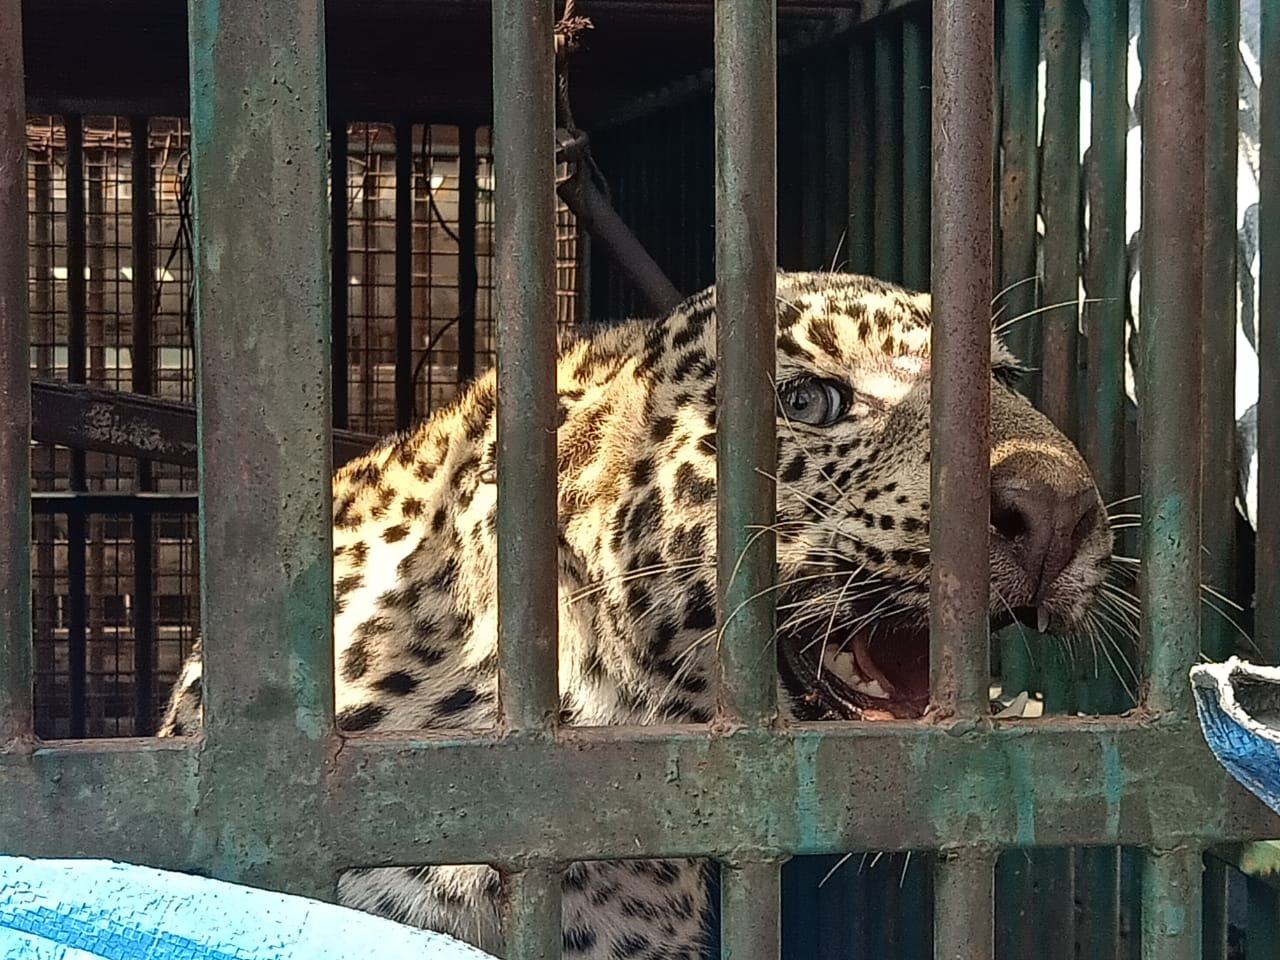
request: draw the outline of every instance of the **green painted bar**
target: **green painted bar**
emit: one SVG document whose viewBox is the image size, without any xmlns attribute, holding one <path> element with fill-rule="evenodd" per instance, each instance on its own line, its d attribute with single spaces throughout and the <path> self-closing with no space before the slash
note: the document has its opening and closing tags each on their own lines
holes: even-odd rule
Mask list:
<svg viewBox="0 0 1280 960">
<path fill-rule="evenodd" d="M 1207 0 L 1206 95 L 1206 174 L 1204 263 L 1203 480 L 1202 508 L 1203 572 L 1204 581 L 1229 596 L 1236 591 L 1236 507 L 1235 387 L 1236 380 L 1237 254 L 1236 215 L 1237 199 L 1238 130 L 1239 0 Z M 1201 650 L 1214 660 L 1225 660 L 1234 649 L 1234 629 L 1224 617 L 1206 609 L 1203 616 Z"/>
<path fill-rule="evenodd" d="M 935 907 L 934 912 L 934 960 L 993 960 L 995 953 L 994 922 L 995 911 L 994 890 L 994 855 L 980 848 L 962 851 L 950 850 L 939 854 L 934 864 Z"/>
<path fill-rule="evenodd" d="M 507 874 L 504 932 L 506 940 L 505 960 L 561 960 L 562 946 L 561 892 L 560 870 L 542 865 L 532 865 Z"/>
<path fill-rule="evenodd" d="M 1143 227 L 1141 241 L 1141 369 L 1146 372 L 1139 415 L 1142 456 L 1141 478 L 1143 513 L 1138 592 L 1145 599 L 1140 637 L 1146 660 L 1145 701 L 1149 708 L 1180 722 L 1195 716 L 1186 672 L 1199 655 L 1200 619 L 1201 402 L 1205 144 L 1205 0 L 1189 0 L 1179 4 L 1152 2 L 1144 7 L 1143 31 L 1147 56 L 1144 76 L 1142 184 Z"/>
<path fill-rule="evenodd" d="M 1141 960 L 1202 960 L 1202 852 L 1197 846 L 1185 846 L 1171 849 L 1144 851 L 1142 873 Z"/>
<path fill-rule="evenodd" d="M 776 507 L 773 480 L 776 470 L 774 371 L 776 332 L 776 0 L 744 0 L 715 6 L 715 96 L 717 369 L 718 619 L 721 630 L 721 711 L 746 723 L 767 723 L 775 714 L 777 685 L 773 639 L 776 544 L 772 531 Z"/>
<path fill-rule="evenodd" d="M 873 140 L 873 60 L 871 47 L 865 39 L 857 38 L 848 46 L 847 61 L 849 96 L 848 223 L 848 255 L 850 270 L 868 275 L 875 269 L 875 239 L 876 233 Z"/>
<path fill-rule="evenodd" d="M 988 716 L 990 659 L 989 612 L 990 417 L 991 187 L 989 176 L 993 146 L 990 97 L 994 52 L 994 13 L 990 2 L 941 0 L 933 5 L 933 212 L 931 249 L 933 289 L 931 392 L 931 480 L 930 661 L 932 702 L 940 716 Z"/>
<path fill-rule="evenodd" d="M 6 504 L 0 515 L 0 745 L 32 736 L 32 711 L 30 469 L 31 392 L 29 383 L 30 341 L 28 254 L 25 81 L 20 0 L 0 0 L 0 411 L 0 503 Z"/>
<path fill-rule="evenodd" d="M 1259 218 L 1260 303 L 1273 304 L 1280 293 L 1280 84 L 1272 83 L 1261 85 L 1260 207 Z M 1267 663 L 1280 663 L 1280 510 L 1260 509 L 1257 528 L 1255 639 Z M 1258 407 L 1258 490 L 1274 488 L 1280 475 L 1280 331 L 1275 323 L 1259 323 L 1260 389 Z M 1275 3 L 1261 5 L 1262 67 L 1272 78 L 1280 74 L 1280 10 Z"/>
<path fill-rule="evenodd" d="M 1077 436 L 1076 420 L 1079 282 L 1081 239 L 1081 184 L 1079 139 L 1081 55 L 1085 13 L 1082 0 L 1045 0 L 1044 47 L 1046 66 L 1043 154 L 1040 189 L 1044 223 L 1044 303 L 1053 308 L 1034 319 L 1043 332 L 1041 407 L 1049 418 L 1069 436 Z"/>
<path fill-rule="evenodd" d="M 554 723 L 559 701 L 557 674 L 557 537 L 555 345 L 555 217 L 553 0 L 499 0 L 493 4 L 494 164 L 494 258 L 497 341 L 497 490 L 499 686 L 504 719 L 510 731 L 539 731 Z"/>
<path fill-rule="evenodd" d="M 721 960 L 777 960 L 781 950 L 781 865 L 776 862 L 750 862 L 739 864 L 722 864 L 720 873 L 721 887 Z"/>
<path fill-rule="evenodd" d="M 911 290 L 928 290 L 930 280 L 930 223 L 932 162 L 931 153 L 931 55 L 927 20 L 913 18 L 902 21 L 903 98 L 901 107 L 903 127 L 902 151 L 903 207 L 902 213 L 904 245 L 903 252 L 902 283 Z"/>
<path fill-rule="evenodd" d="M 903 260 L 903 86 L 901 27 L 891 24 L 877 24 L 873 31 L 874 67 L 873 101 L 874 175 L 874 272 L 878 278 L 894 282 L 902 282 Z"/>
<path fill-rule="evenodd" d="M 342 864 L 521 862 L 530 855 L 530 836 L 540 857 L 561 862 L 593 856 L 678 856 L 730 850 L 747 857 L 844 853 L 850 850 L 925 850 L 956 846 L 1213 844 L 1280 836 L 1280 819 L 1233 780 L 1214 759 L 1197 728 L 1173 729 L 1144 720 L 1057 719 L 1000 723 L 987 735 L 968 724 L 813 724 L 773 731 L 742 727 L 719 737 L 686 728 L 562 729 L 556 738 L 350 738 L 333 752 L 323 781 L 325 840 L 306 830 L 299 837 Z M 10 802 L 0 806 L 0 848 L 17 855 L 66 856 L 89 852 L 124 860 L 187 868 L 214 861 L 191 838 L 214 828 L 225 811 L 196 802 L 210 758 L 182 741 L 98 741 L 0 750 L 0 778 Z M 447 803 L 431 790 L 404 790 L 404 783 L 449 784 Z"/>
<path fill-rule="evenodd" d="M 1037 367 L 1040 361 L 1036 346 L 1043 315 L 1026 316 L 1040 305 L 1036 257 L 1037 209 L 1040 196 L 1039 171 L 1038 110 L 1041 0 L 1005 0 L 1003 7 L 1002 106 L 1002 156 L 1000 190 L 1002 265 L 1000 290 L 1005 291 L 996 306 L 1000 310 L 996 326 L 1009 325 L 1003 336 L 1016 356 L 1026 364 Z M 1038 396 L 1039 376 L 1033 372 L 1024 379 L 1024 390 L 1033 400 Z"/>
<path fill-rule="evenodd" d="M 201 819 L 193 825 L 195 860 L 219 878 L 323 897 L 332 896 L 335 877 L 325 841 L 319 785 L 332 747 L 331 541 L 329 356 L 330 282 L 323 4 L 317 0 L 190 0 L 189 11 L 198 373 L 202 645 L 204 658 L 204 741 L 199 772 Z M 156 804 L 151 816 L 172 816 L 177 809 Z"/>
</svg>

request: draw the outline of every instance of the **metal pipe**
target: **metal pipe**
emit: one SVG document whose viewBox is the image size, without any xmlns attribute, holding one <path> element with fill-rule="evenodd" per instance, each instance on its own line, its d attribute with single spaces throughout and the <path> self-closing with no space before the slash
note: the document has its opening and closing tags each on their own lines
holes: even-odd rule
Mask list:
<svg viewBox="0 0 1280 960">
<path fill-rule="evenodd" d="M 395 238 L 394 273 L 395 333 L 395 421 L 397 430 L 404 430 L 413 422 L 415 411 L 415 386 L 414 381 L 412 285 L 413 277 L 413 244 L 414 158 L 413 125 L 405 120 L 395 124 L 395 141 L 396 145 L 394 203 L 395 215 L 394 234 Z"/>
<path fill-rule="evenodd" d="M 722 863 L 720 872 L 721 894 L 721 960 L 778 960 L 781 949 L 781 865 L 775 862 L 752 862 L 737 864 Z"/>
<path fill-rule="evenodd" d="M 927 19 L 906 19 L 902 25 L 903 97 L 902 101 L 903 131 L 902 149 L 903 185 L 902 191 L 903 255 L 902 283 L 911 290 L 928 290 L 930 280 L 931 161 L 930 148 L 931 122 L 931 75 L 930 44 Z"/>
<path fill-rule="evenodd" d="M 558 703 L 557 666 L 557 553 L 554 228 L 555 218 L 553 21 L 553 0 L 499 0 L 493 7 L 493 44 L 495 207 L 495 247 L 497 354 L 497 492 L 499 688 L 505 722 L 512 731 L 538 731 L 554 725 Z"/>
<path fill-rule="evenodd" d="M 132 305 L 131 388 L 135 394 L 150 394 L 153 389 L 152 348 L 154 263 L 153 258 L 153 187 L 148 120 L 142 116 L 130 120 Z M 134 511 L 132 516 L 133 556 L 133 599 L 131 607 L 134 645 L 134 685 L 135 735 L 150 735 L 153 718 L 153 658 L 154 650 L 152 516 L 147 511 Z M 135 473 L 137 491 L 148 492 L 153 488 L 151 461 L 139 458 Z"/>
<path fill-rule="evenodd" d="M 30 738 L 33 729 L 32 670 L 30 463 L 30 332 L 28 258 L 25 79 L 20 0 L 0 0 L 0 245 L 0 407 L 6 412 L 0 419 L 0 502 L 6 505 L 0 516 L 0 745 Z"/>
<path fill-rule="evenodd" d="M 1205 189 L 1203 403 L 1203 575 L 1207 583 L 1229 595 L 1235 593 L 1236 579 L 1237 468 L 1235 415 L 1237 303 L 1237 196 L 1238 132 L 1239 0 L 1208 0 L 1207 7 Z M 1234 629 L 1224 616 L 1214 614 L 1204 620 L 1201 647 L 1206 656 L 1224 661 L 1234 649 Z"/>
<path fill-rule="evenodd" d="M 717 585 L 722 673 L 720 708 L 725 715 L 749 724 L 766 723 L 774 716 L 776 703 L 776 663 L 772 648 L 775 612 L 771 586 L 775 580 L 776 544 L 774 536 L 776 455 L 774 378 L 776 343 L 776 0 L 742 0 L 716 5 L 715 48 L 717 78 L 715 93 L 717 388 Z"/>
<path fill-rule="evenodd" d="M 933 6 L 933 202 L 932 241 L 933 311 L 931 385 L 931 512 L 930 655 L 932 703 L 940 715 L 984 716 L 989 712 L 989 558 L 990 446 L 991 164 L 992 160 L 991 75 L 994 52 L 994 15 L 991 0 L 941 0 Z"/>
<path fill-rule="evenodd" d="M 68 335 L 67 381 L 83 385 L 86 381 L 87 352 L 86 211 L 82 117 L 70 114 L 64 119 L 66 138 L 66 173 L 65 177 L 67 257 Z M 85 736 L 87 612 L 87 579 L 86 558 L 88 530 L 84 514 L 68 517 L 68 655 L 69 734 L 73 739 Z M 70 489 L 78 491 L 87 490 L 86 459 L 82 450 L 72 450 L 70 457 Z"/>
<path fill-rule="evenodd" d="M 1202 960 L 1202 881 L 1203 857 L 1199 848 L 1187 846 L 1168 850 L 1148 850 L 1143 852 L 1141 884 L 1141 960 Z M 1156 45 L 1154 36 L 1147 34 L 1150 49 Z M 1178 45 L 1178 34 L 1170 38 L 1173 45 Z M 1186 54 L 1193 56 L 1188 45 L 1182 48 Z"/>
<path fill-rule="evenodd" d="M 934 956 L 939 960 L 991 960 L 994 956 L 994 855 L 986 850 L 941 851 L 934 864 Z"/>
<path fill-rule="evenodd" d="M 903 81 L 900 27 L 894 23 L 877 27 L 873 34 L 874 56 L 874 144 L 875 274 L 878 278 L 894 282 L 902 281 L 903 259 Z"/>
<path fill-rule="evenodd" d="M 1280 83 L 1262 83 L 1260 109 L 1261 123 L 1259 241 L 1260 285 L 1258 303 L 1271 304 L 1280 292 Z M 1256 596 L 1255 630 L 1257 643 L 1267 663 L 1280 663 L 1280 512 L 1260 502 L 1257 521 Z M 1275 323 L 1260 322 L 1258 334 L 1260 385 L 1257 418 L 1258 458 L 1258 491 L 1276 488 L 1280 477 L 1280 330 Z M 1273 4 L 1262 4 L 1262 67 L 1271 69 L 1270 77 L 1280 76 L 1280 10 Z"/>
<path fill-rule="evenodd" d="M 331 388 L 333 423 L 336 428 L 346 428 L 349 423 L 349 289 L 348 146 L 347 121 L 330 117 L 329 125 L 330 139 L 331 297 Z"/>
<path fill-rule="evenodd" d="M 1081 0 L 1045 0 L 1045 55 L 1046 67 L 1043 154 L 1040 194 L 1044 223 L 1044 303 L 1052 308 L 1034 319 L 1043 332 L 1041 375 L 1041 409 L 1066 435 L 1076 436 L 1076 385 L 1079 313 L 1078 303 L 1081 244 L 1081 185 L 1079 141 L 1081 54 L 1085 11 Z"/>
<path fill-rule="evenodd" d="M 507 895 L 504 929 L 506 944 L 504 956 L 510 960 L 558 960 L 562 951 L 561 887 L 559 870 L 545 865 L 531 865 L 507 874 Z"/>
<path fill-rule="evenodd" d="M 1201 415 L 1204 204 L 1205 198 L 1205 0 L 1187 0 L 1180 4 L 1151 3 L 1144 7 L 1143 37 L 1145 49 L 1142 170 L 1141 299 L 1141 372 L 1143 389 L 1138 410 L 1142 449 L 1142 525 L 1138 593 L 1144 600 L 1140 639 L 1146 653 L 1145 702 L 1150 709 L 1184 721 L 1194 716 L 1187 670 L 1198 659 L 1200 635 Z"/>
<path fill-rule="evenodd" d="M 1040 315 L 1023 318 L 1038 305 L 1039 282 L 1036 261 L 1037 209 L 1040 196 L 1038 126 L 1040 0 L 1008 0 L 1003 4 L 1002 111 L 1002 136 L 1000 189 L 1002 262 L 1001 289 L 1006 291 L 1001 299 L 998 325 L 1011 323 L 1004 337 L 1019 360 L 1036 368 L 1040 362 L 1036 347 Z M 1025 379 L 1025 391 L 1033 399 L 1038 395 L 1039 377 L 1033 370 Z"/>
<path fill-rule="evenodd" d="M 320 839 L 326 828 L 319 782 L 333 753 L 330 396 L 331 277 L 323 5 L 320 0 L 191 0 L 189 23 L 196 338 L 200 362 L 198 388 L 204 738 L 198 764 L 201 816 L 191 840 L 201 865 L 223 879 L 331 899 L 337 874 L 330 847 Z M 256 806 L 253 818 L 243 815 L 246 796 L 288 796 L 288 803 Z"/>
<path fill-rule="evenodd" d="M 469 382 L 475 375 L 476 347 L 476 310 L 478 290 L 478 273 L 476 260 L 477 188 L 476 128 L 470 125 L 459 127 L 458 142 L 458 295 L 457 380 L 459 385 Z"/>
</svg>

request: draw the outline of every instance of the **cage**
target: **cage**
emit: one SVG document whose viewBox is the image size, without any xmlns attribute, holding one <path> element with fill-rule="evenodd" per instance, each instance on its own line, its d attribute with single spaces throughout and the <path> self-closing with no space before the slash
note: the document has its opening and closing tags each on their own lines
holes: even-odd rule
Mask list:
<svg viewBox="0 0 1280 960">
<path fill-rule="evenodd" d="M 747 7 L 777 21 L 776 261 L 785 268 L 857 270 L 923 289 L 964 268 L 939 257 L 938 225 L 956 208 L 933 203 L 960 194 L 937 138 L 936 78 L 981 69 L 939 43 L 970 13 L 995 33 L 989 109 L 957 113 L 958 142 L 990 119 L 993 247 L 966 262 L 989 271 L 993 318 L 1031 367 L 1028 395 L 1082 446 L 1110 504 L 1123 551 L 1184 574 L 1190 566 L 1139 542 L 1135 495 L 1203 486 L 1204 624 L 1183 605 L 1146 631 L 1157 652 L 1138 645 L 1137 612 L 1123 598 L 1103 647 L 1075 657 L 1017 626 L 991 639 L 991 697 L 1024 694 L 1050 726 L 1036 749 L 1004 744 L 990 776 L 1023 793 L 983 817 L 968 850 L 947 811 L 912 811 L 894 832 L 893 799 L 872 803 L 863 836 L 896 839 L 884 849 L 839 847 L 827 812 L 824 839 L 784 845 L 804 853 L 782 868 L 780 937 L 785 956 L 934 956 L 934 928 L 982 952 L 982 917 L 991 916 L 995 956 L 1200 956 L 1159 909 L 1182 910 L 1211 957 L 1264 949 L 1276 921 L 1275 887 L 1260 843 L 1277 826 L 1188 760 L 1189 728 L 1109 747 L 1127 734 L 1084 718 L 1127 714 L 1139 732 L 1152 702 L 1176 716 L 1190 630 L 1208 655 L 1272 656 L 1266 510 L 1258 510 L 1247 414 L 1236 399 L 1236 319 L 1254 351 L 1259 327 L 1248 228 L 1236 239 L 1238 137 L 1257 116 L 1258 25 L 1231 3 L 1190 3 L 1180 20 L 1158 3 L 1005 2 L 995 5 L 779 0 Z M 196 373 L 192 327 L 191 110 L 226 73 L 266 69 L 242 51 L 211 65 L 181 10 L 133 0 L 53 11 L 24 4 L 26 192 L 33 403 L 31 570 L 34 732 L 41 740 L 146 736 L 195 636 L 201 613 L 196 455 Z M 492 75 L 500 98 L 518 87 L 491 52 L 488 3 L 353 3 L 324 4 L 327 95 L 320 102 L 331 157 L 345 156 L 345 191 L 329 191 L 327 246 L 308 233 L 281 265 L 234 259 L 247 288 L 323 249 L 332 277 L 328 334 L 334 461 L 436 409 L 492 361 L 497 320 Z M 718 4 L 686 0 L 582 0 L 593 27 L 568 62 L 574 113 L 626 232 L 582 220 L 561 197 L 554 218 L 555 325 L 655 314 L 664 290 L 688 294 L 717 281 L 717 138 L 731 135 L 716 107 L 712 66 L 752 91 L 713 42 Z M 1144 127 L 1181 188 L 1190 165 L 1203 166 L 1204 228 L 1155 204 L 1152 220 L 1183 270 L 1197 253 L 1177 245 L 1203 232 L 1203 304 L 1139 304 L 1137 288 L 1185 290 L 1124 218 L 1140 185 Z M 745 890 L 770 891 L 769 867 L 731 866 L 721 922 L 745 933 L 724 949 L 769 956 L 770 921 Z M 1131 90 L 1140 65 L 1163 80 L 1174 30 L 1188 30 L 1187 73 L 1205 72 L 1207 103 Z M 1177 472 L 1161 423 L 1141 425 L 1136 399 L 1203 425 L 1204 471 Z M 1205 401 L 1197 412 L 1141 365 L 1161 362 L 1190 377 L 1191 327 L 1203 319 Z M 257 207 L 281 201 L 271 187 L 234 183 L 239 212 L 279 238 L 287 232 Z M 1069 763 L 1084 769 L 1080 801 L 1008 826 L 1003 814 L 1073 788 Z M 104 818 L 86 833 L 106 849 L 167 863 L 158 839 L 113 840 Z M 546 5 L 494 3 L 493 28 L 518 35 Z M 1142 812 L 1089 825 L 1105 790 L 1118 790 Z M 1175 837 L 1165 787 L 1203 805 Z M 0 821 L 6 847 L 60 850 L 59 841 L 30 842 L 14 816 Z M 225 437 L 276 429 L 285 415 L 264 408 L 259 422 L 220 424 Z M 279 30 L 303 4 L 265 4 L 262 30 Z M 1257 620 L 1253 612 L 1253 522 L 1260 527 Z M 936 858 L 922 837 L 980 855 Z M 1178 537 L 1199 543 L 1190 514 L 1169 521 Z M 281 375 L 295 400 L 309 389 L 304 371 Z M 514 881 L 516 913 L 539 902 Z M 237 317 L 216 317 L 241 336 L 251 332 Z M 738 782 L 714 764 L 706 782 Z M 670 845 L 669 823 L 644 835 Z M 234 873 L 220 853 L 201 866 Z M 994 868 L 993 894 L 984 900 L 982 875 Z M 723 856 L 731 828 L 710 836 Z M 531 749 L 533 768 L 560 769 Z M 576 847 L 555 833 L 560 860 Z M 941 778 L 943 760 L 917 769 Z M 1121 780 L 1094 784 L 1099 769 Z M 505 848 L 533 842 L 512 833 Z"/>
</svg>

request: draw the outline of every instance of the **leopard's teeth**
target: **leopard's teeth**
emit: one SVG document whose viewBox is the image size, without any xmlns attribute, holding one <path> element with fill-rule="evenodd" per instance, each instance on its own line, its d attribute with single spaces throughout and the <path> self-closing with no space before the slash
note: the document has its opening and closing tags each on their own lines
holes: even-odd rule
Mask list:
<svg viewBox="0 0 1280 960">
<path fill-rule="evenodd" d="M 829 651 L 822 657 L 822 666 L 854 691 L 876 699 L 890 699 L 890 695 L 878 679 L 864 677 L 859 669 L 855 655 L 849 651 L 835 652 Z"/>
<path fill-rule="evenodd" d="M 858 692 L 871 697 L 879 699 L 889 699 L 890 695 L 885 691 L 878 681 L 873 679 L 852 685 L 852 689 Z"/>
<path fill-rule="evenodd" d="M 1042 606 L 1037 609 L 1037 631 L 1044 634 L 1048 628 L 1050 620 L 1050 616 L 1047 610 Z"/>
</svg>

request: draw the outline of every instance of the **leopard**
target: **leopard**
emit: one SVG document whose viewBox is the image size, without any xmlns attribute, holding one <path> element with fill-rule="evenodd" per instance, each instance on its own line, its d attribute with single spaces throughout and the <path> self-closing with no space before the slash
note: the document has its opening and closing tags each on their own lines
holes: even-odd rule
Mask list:
<svg viewBox="0 0 1280 960">
<path fill-rule="evenodd" d="M 778 722 L 929 720 L 931 297 L 876 278 L 849 273 L 778 271 L 776 279 L 775 428 L 775 586 Z M 716 718 L 717 319 L 714 286 L 686 299 L 664 315 L 579 330 L 560 343 L 556 362 L 559 721 L 565 725 L 706 724 Z M 341 731 L 485 730 L 500 724 L 496 608 L 496 378 L 491 369 L 436 414 L 340 467 L 333 478 L 333 604 L 336 724 Z M 990 617 L 993 630 L 1017 621 L 1066 639 L 1080 633 L 1097 602 L 1112 553 L 1112 532 L 1096 485 L 1077 447 L 1017 390 L 1024 369 L 993 328 L 990 349 Z M 562 956 L 574 960 L 701 960 L 708 940 L 709 868 L 702 860 L 599 860 L 572 864 L 562 874 Z M 340 876 L 337 899 L 348 906 L 453 936 L 500 956 L 503 879 L 487 865 L 357 868 Z M 201 671 L 198 645 L 185 664 L 162 721 L 161 736 L 192 736 L 200 726 Z"/>
</svg>

